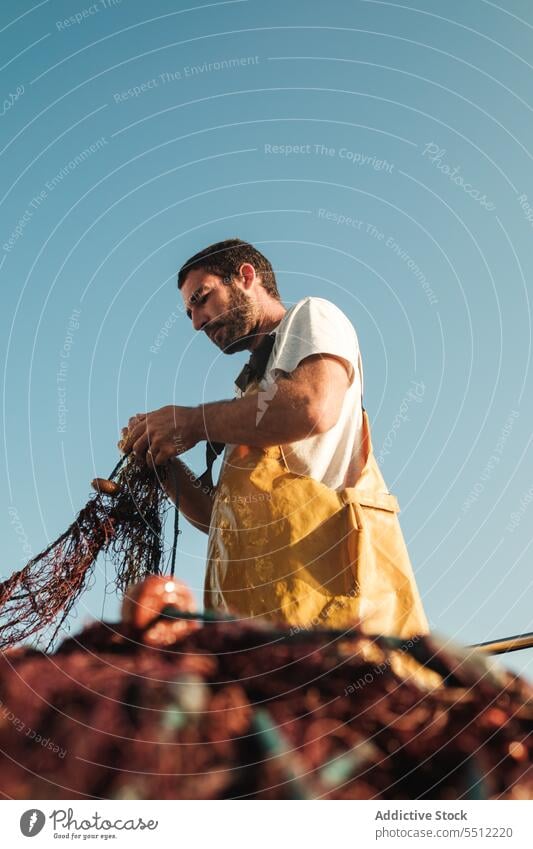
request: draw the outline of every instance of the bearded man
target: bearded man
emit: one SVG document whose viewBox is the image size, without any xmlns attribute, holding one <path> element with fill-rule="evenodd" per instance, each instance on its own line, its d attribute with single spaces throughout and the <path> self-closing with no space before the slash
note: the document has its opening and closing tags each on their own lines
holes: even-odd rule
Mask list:
<svg viewBox="0 0 533 849">
<path fill-rule="evenodd" d="M 123 432 L 127 445 L 141 460 L 154 467 L 168 464 L 172 473 L 165 475 L 165 490 L 184 516 L 197 528 L 209 534 L 204 606 L 249 618 L 262 617 L 300 628 L 360 626 L 369 633 L 390 633 L 402 636 L 427 632 L 426 621 L 397 518 L 398 502 L 387 490 L 373 454 L 367 415 L 362 404 L 363 374 L 357 334 L 340 308 L 324 298 L 306 297 L 287 310 L 282 304 L 271 262 L 252 245 L 234 238 L 209 246 L 186 261 L 178 273 L 178 287 L 194 331 L 202 331 L 225 355 L 248 349 L 252 357 L 236 379 L 236 398 L 189 407 L 173 405 L 132 417 Z M 201 441 L 207 441 L 208 471 L 199 478 L 177 457 Z M 226 446 L 217 486 L 212 483 L 210 467 L 216 452 Z"/>
</svg>

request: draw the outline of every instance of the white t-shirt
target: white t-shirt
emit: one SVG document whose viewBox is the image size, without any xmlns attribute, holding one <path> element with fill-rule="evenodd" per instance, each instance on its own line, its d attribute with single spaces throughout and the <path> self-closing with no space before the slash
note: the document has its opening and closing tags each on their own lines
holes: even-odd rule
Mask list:
<svg viewBox="0 0 533 849">
<path fill-rule="evenodd" d="M 362 412 L 361 401 L 363 385 L 363 373 L 358 341 L 355 329 L 344 313 L 333 302 L 317 297 L 306 297 L 289 309 L 275 330 L 276 338 L 260 388 L 264 395 L 259 400 L 259 414 L 267 409 L 268 401 L 275 393 L 275 380 L 280 374 L 292 372 L 302 360 L 309 356 L 319 354 L 329 354 L 342 359 L 348 364 L 351 381 L 346 393 L 338 421 L 329 431 L 281 446 L 290 471 L 312 477 L 333 489 L 340 489 L 355 484 L 362 470 L 363 460 L 361 448 L 362 434 Z M 237 396 L 243 394 L 237 389 Z"/>
</svg>

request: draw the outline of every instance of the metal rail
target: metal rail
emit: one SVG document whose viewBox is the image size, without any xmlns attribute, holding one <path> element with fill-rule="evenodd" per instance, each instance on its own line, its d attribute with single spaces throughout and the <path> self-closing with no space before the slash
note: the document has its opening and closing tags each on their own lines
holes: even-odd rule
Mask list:
<svg viewBox="0 0 533 849">
<path fill-rule="evenodd" d="M 533 632 L 531 632 L 497 640 L 489 641 L 469 646 L 487 654 L 499 654 L 531 648 L 533 647 Z"/>
<path fill-rule="evenodd" d="M 500 654 L 529 648 L 533 648 L 533 631 L 506 638 L 469 645 L 464 648 L 475 649 L 487 654 Z M 202 613 L 180 611 L 173 605 L 168 605 L 163 608 L 153 621 L 154 623 L 162 618 L 174 618 L 201 621 L 207 623 L 238 622 L 239 618 L 216 611 L 207 610 Z M 327 636 L 331 638 L 340 637 L 346 637 L 352 629 L 339 630 L 331 629 L 302 629 L 302 631 L 291 632 L 270 627 L 266 632 L 270 638 L 298 641 L 299 638 L 308 639 Z M 405 651 L 404 647 L 406 638 L 382 637 L 385 643 L 394 648 L 399 648 Z"/>
</svg>

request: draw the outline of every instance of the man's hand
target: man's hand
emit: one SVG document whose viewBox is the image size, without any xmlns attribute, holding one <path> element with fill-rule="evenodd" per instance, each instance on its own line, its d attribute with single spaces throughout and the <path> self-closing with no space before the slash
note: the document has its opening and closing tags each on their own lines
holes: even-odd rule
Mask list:
<svg viewBox="0 0 533 849">
<path fill-rule="evenodd" d="M 169 459 L 185 452 L 196 445 L 205 435 L 202 430 L 202 418 L 200 408 L 195 408 L 169 405 L 152 412 L 136 415 L 129 419 L 127 428 L 122 429 L 122 439 L 119 443 L 119 448 L 125 453 L 131 451 L 142 461 L 152 467 L 163 464 Z"/>
</svg>

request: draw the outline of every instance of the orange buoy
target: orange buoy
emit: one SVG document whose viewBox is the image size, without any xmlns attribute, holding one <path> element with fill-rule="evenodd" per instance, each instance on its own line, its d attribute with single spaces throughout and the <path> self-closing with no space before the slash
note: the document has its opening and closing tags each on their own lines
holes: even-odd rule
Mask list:
<svg viewBox="0 0 533 849">
<path fill-rule="evenodd" d="M 94 478 L 91 483 L 92 488 L 96 490 L 98 493 L 107 495 L 111 496 L 115 496 L 119 494 L 121 490 L 120 486 L 115 482 L 107 479 L 101 478 Z"/>
<path fill-rule="evenodd" d="M 162 646 L 171 645 L 201 627 L 198 621 L 186 619 L 160 619 L 152 625 L 149 625 L 165 607 L 171 605 L 181 611 L 192 613 L 196 611 L 196 605 L 192 593 L 183 582 L 168 576 L 149 575 L 145 580 L 127 588 L 122 605 L 122 621 L 143 632 L 142 641 L 153 646 Z"/>
</svg>

